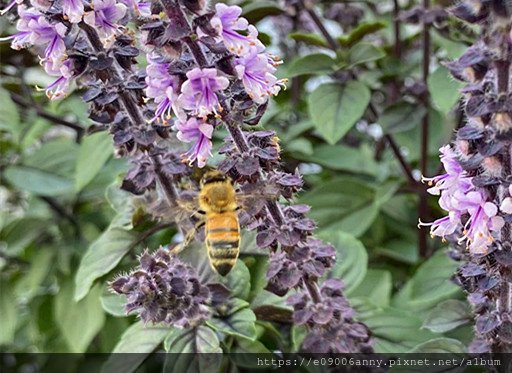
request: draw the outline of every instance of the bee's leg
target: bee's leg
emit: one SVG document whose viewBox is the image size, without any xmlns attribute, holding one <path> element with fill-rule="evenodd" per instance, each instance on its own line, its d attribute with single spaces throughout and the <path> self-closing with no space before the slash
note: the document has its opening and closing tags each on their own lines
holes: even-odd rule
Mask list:
<svg viewBox="0 0 512 373">
<path fill-rule="evenodd" d="M 196 223 L 193 229 L 190 230 L 186 235 L 183 241 L 172 249 L 173 254 L 178 254 L 188 246 L 194 237 L 195 235 L 199 230 L 201 228 L 205 225 L 205 221 L 201 220 Z"/>
</svg>

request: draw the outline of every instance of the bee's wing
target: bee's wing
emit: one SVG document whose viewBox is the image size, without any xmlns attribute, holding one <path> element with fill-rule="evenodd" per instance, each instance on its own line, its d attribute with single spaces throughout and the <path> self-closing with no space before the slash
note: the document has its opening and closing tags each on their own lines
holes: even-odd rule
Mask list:
<svg viewBox="0 0 512 373">
<path fill-rule="evenodd" d="M 180 193 L 174 204 L 170 204 L 164 199 L 159 199 L 151 208 L 153 214 L 162 219 L 168 221 L 174 221 L 177 225 L 186 224 L 192 222 L 193 224 L 193 217 L 199 209 L 199 206 L 197 196 L 198 195 L 197 191 L 188 191 Z"/>
<path fill-rule="evenodd" d="M 251 215 L 258 213 L 264 206 L 267 201 L 276 200 L 279 196 L 279 189 L 276 185 L 267 183 L 259 182 L 261 183 L 254 183 L 243 185 L 237 193 L 237 203 L 239 207 Z"/>
</svg>

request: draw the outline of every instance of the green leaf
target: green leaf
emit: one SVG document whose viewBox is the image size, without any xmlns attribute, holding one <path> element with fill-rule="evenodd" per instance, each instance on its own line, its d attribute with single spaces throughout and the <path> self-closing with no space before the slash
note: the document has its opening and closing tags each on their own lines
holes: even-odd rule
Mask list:
<svg viewBox="0 0 512 373">
<path fill-rule="evenodd" d="M 35 253 L 33 258 L 31 258 L 31 266 L 28 272 L 24 274 L 24 275 L 16 285 L 15 290 L 16 297 L 23 299 L 27 304 L 36 294 L 37 296 L 41 284 L 47 275 L 53 263 L 54 252 L 51 247 L 39 247 Z"/>
<path fill-rule="evenodd" d="M 443 333 L 454 329 L 460 326 L 468 323 L 471 319 L 471 314 L 466 303 L 462 301 L 451 299 L 449 299 L 437 305 L 429 314 L 423 324 L 423 327 L 435 333 Z"/>
<path fill-rule="evenodd" d="M 419 258 L 418 256 L 417 243 L 416 241 L 407 239 L 405 237 L 401 237 L 401 238 L 388 241 L 376 248 L 375 253 L 394 259 L 398 261 L 413 264 L 417 263 Z"/>
<path fill-rule="evenodd" d="M 299 41 L 303 42 L 308 45 L 315 46 L 324 47 L 328 47 L 328 44 L 323 37 L 317 34 L 309 33 L 294 32 L 289 34 L 288 33 L 288 37 L 296 41 Z"/>
<path fill-rule="evenodd" d="M 164 371 L 169 372 L 191 373 L 198 372 L 217 372 L 222 361 L 222 351 L 219 340 L 215 332 L 211 329 L 205 326 L 199 326 L 194 328 L 180 329 L 173 329 L 164 342 L 164 349 L 168 352 L 165 365 Z"/>
<path fill-rule="evenodd" d="M 55 320 L 71 352 L 76 353 L 84 353 L 92 340 L 103 326 L 105 319 L 105 315 L 102 308 L 100 300 L 101 288 L 99 285 L 93 288 L 87 297 L 83 298 L 80 302 L 76 303 L 73 299 L 73 284 L 70 279 L 61 284 L 61 288 L 54 301 Z"/>
<path fill-rule="evenodd" d="M 60 196 L 64 194 L 70 194 L 73 190 L 73 182 L 70 180 L 61 176 L 38 169 L 21 166 L 13 166 L 6 169 L 5 174 L 4 172 L 5 179 L 19 189 L 43 196 Z"/>
<path fill-rule="evenodd" d="M 58 175 L 66 178 L 70 180 L 74 178 L 74 173 L 76 161 L 78 154 L 78 145 L 74 142 L 67 139 L 58 139 L 46 142 L 37 150 L 25 157 L 24 162 L 23 162 L 25 166 L 30 167 Z"/>
<path fill-rule="evenodd" d="M 208 327 L 204 326 L 199 326 L 194 328 L 174 329 L 169 333 L 164 342 L 164 347 L 167 352 L 174 353 L 221 353 L 222 351 L 216 333 Z"/>
<path fill-rule="evenodd" d="M 238 298 L 242 299 L 247 300 L 249 295 L 251 286 L 250 279 L 250 275 L 249 271 L 247 267 L 242 260 L 238 259 L 235 265 L 226 277 L 221 277 L 220 282 L 227 287 L 231 291 L 231 295 Z"/>
<path fill-rule="evenodd" d="M 315 147 L 313 153 L 308 156 L 297 154 L 297 158 L 309 162 L 313 162 L 333 170 L 346 171 L 371 175 L 376 175 L 379 165 L 375 162 L 372 150 L 363 144 L 360 148 L 355 148 L 340 144 L 334 145 L 322 144 Z"/>
<path fill-rule="evenodd" d="M 283 13 L 283 9 L 275 3 L 271 1 L 265 1 L 260 0 L 256 2 L 250 2 L 242 8 L 243 10 L 243 15 L 250 23 L 254 24 L 264 18 L 271 16 L 279 15 Z"/>
<path fill-rule="evenodd" d="M 419 353 L 423 354 L 434 353 L 452 353 L 461 354 L 466 352 L 466 348 L 463 343 L 457 340 L 449 338 L 437 338 L 425 342 L 420 344 L 409 351 L 409 353 Z"/>
<path fill-rule="evenodd" d="M 91 244 L 82 259 L 75 278 L 76 289 L 75 292 L 75 300 L 79 300 L 86 296 L 94 281 L 98 278 L 106 274 L 113 269 L 132 247 L 135 236 L 133 232 L 121 228 L 115 227 L 106 230 L 96 241 Z"/>
<path fill-rule="evenodd" d="M 422 119 L 425 114 L 425 108 L 421 106 L 407 102 L 401 101 L 390 106 L 385 109 L 380 117 L 379 121 L 385 133 L 392 134 L 410 130 L 420 126 Z"/>
<path fill-rule="evenodd" d="M 225 314 L 216 316 L 205 322 L 214 329 L 225 334 L 236 336 L 252 340 L 256 340 L 256 333 L 255 324 L 256 318 L 248 303 L 242 300 L 234 298 L 228 305 L 229 309 Z"/>
<path fill-rule="evenodd" d="M 341 177 L 332 180 L 302 195 L 299 201 L 313 206 L 309 216 L 316 220 L 320 228 L 324 230 L 343 231 L 351 234 L 356 237 L 364 233 L 372 223 L 378 214 L 379 206 L 375 202 L 376 194 L 376 190 L 363 182 L 354 178 L 346 177 Z"/>
<path fill-rule="evenodd" d="M 368 43 L 358 43 L 351 48 L 349 52 L 349 60 L 350 66 L 352 66 L 378 60 L 386 56 L 385 52 L 381 49 L 372 44 Z"/>
<path fill-rule="evenodd" d="M 297 76 L 304 75 L 323 75 L 333 73 L 336 69 L 336 61 L 329 56 L 323 53 L 316 53 L 312 54 L 309 54 L 305 56 L 299 57 L 293 60 L 287 70 L 287 76 L 290 78 Z"/>
<path fill-rule="evenodd" d="M 378 353 L 401 353 L 406 352 L 418 345 L 436 337 L 436 335 L 429 331 L 421 329 L 422 322 L 421 318 L 405 310 L 390 307 L 386 307 L 366 314 L 360 313 L 358 318 L 369 327 L 376 341 L 374 350 Z"/>
<path fill-rule="evenodd" d="M 390 272 L 386 270 L 374 269 L 369 269 L 366 273 L 366 275 L 361 283 L 352 291 L 348 295 L 349 299 L 356 298 L 366 298 L 368 302 L 380 307 L 384 307 L 389 306 L 392 289 L 392 276 Z"/>
<path fill-rule="evenodd" d="M 329 83 L 321 85 L 312 92 L 308 98 L 308 106 L 310 115 L 315 127 L 322 137 L 330 144 L 335 144 L 342 138 L 363 115 L 370 101 L 370 91 L 364 84 L 356 81 L 350 81 L 345 85 L 338 83 Z"/>
<path fill-rule="evenodd" d="M 363 280 L 366 274 L 368 263 L 368 256 L 365 248 L 362 243 L 350 234 L 338 231 L 320 231 L 318 236 L 335 247 L 336 251 L 336 263 L 329 273 L 327 277 L 342 279 L 345 284 L 345 290 L 346 294 L 350 294 Z"/>
<path fill-rule="evenodd" d="M 77 192 L 83 189 L 96 176 L 103 166 L 112 155 L 113 154 L 111 137 L 109 133 L 105 132 L 99 132 L 86 137 L 81 144 L 76 165 L 75 184 L 75 189 Z"/>
<path fill-rule="evenodd" d="M 453 129 L 455 125 L 452 116 L 445 116 L 433 108 L 429 108 L 429 141 L 428 154 L 437 158 L 439 153 L 439 148 L 443 145 L 449 142 L 453 134 Z M 421 155 L 420 148 L 418 145 L 418 139 L 421 138 L 421 127 L 418 123 L 414 128 L 400 133 L 396 133 L 394 137 L 396 142 L 407 152 L 407 159 L 411 161 L 418 161 Z M 422 115 L 421 111 L 416 110 Z M 412 118 L 413 121 L 417 119 Z"/>
<path fill-rule="evenodd" d="M 4 250 L 11 256 L 19 255 L 24 249 L 37 239 L 38 239 L 43 232 L 48 229 L 49 226 L 48 221 L 37 218 L 27 218 L 16 220 L 6 226 L 2 231 L 0 236 L 0 240 L 7 245 Z M 31 229 L 27 229 L 28 226 Z"/>
<path fill-rule="evenodd" d="M 100 299 L 103 309 L 109 314 L 113 316 L 120 317 L 126 317 L 127 314 L 124 306 L 127 302 L 127 297 L 123 294 L 117 294 L 107 293 L 102 295 Z"/>
<path fill-rule="evenodd" d="M 238 367 L 257 369 L 262 367 L 258 365 L 258 361 L 256 356 L 260 356 L 263 354 L 269 354 L 266 356 L 271 356 L 272 352 L 262 343 L 259 341 L 250 341 L 246 339 L 241 338 L 237 338 L 235 347 L 230 350 L 230 360 Z"/>
<path fill-rule="evenodd" d="M 303 325 L 292 325 L 291 332 L 291 339 L 292 351 L 295 352 L 299 351 L 302 343 L 306 336 L 307 336 L 308 332 L 307 328 Z"/>
<path fill-rule="evenodd" d="M 427 312 L 440 302 L 448 298 L 452 298 L 456 294 L 460 292 L 459 287 L 452 283 L 450 279 L 459 265 L 452 260 L 440 249 L 433 256 L 420 266 L 412 278 L 406 284 L 394 298 L 392 302 L 394 306 L 419 312 Z"/>
<path fill-rule="evenodd" d="M 13 343 L 18 319 L 17 301 L 12 291 L 12 287 L 5 281 L 0 281 L 0 314 L 2 318 L 2 326 L 0 329 L 0 346 L 7 345 Z"/>
<path fill-rule="evenodd" d="M 114 211 L 118 213 L 122 213 L 126 211 L 126 206 L 130 204 L 132 195 L 128 192 L 121 189 L 120 190 L 119 183 L 115 182 L 108 186 L 105 192 L 105 197 L 107 201 Z"/>
<path fill-rule="evenodd" d="M 8 91 L 0 87 L 0 102 L 2 103 L 0 106 L 0 131 L 3 130 L 8 131 L 14 134 L 18 138 L 19 130 L 20 118 L 16 104 L 12 100 Z"/>
<path fill-rule="evenodd" d="M 165 338 L 171 331 L 170 327 L 156 326 L 144 326 L 143 322 L 139 321 L 131 325 L 124 333 L 112 352 L 109 358 L 102 367 L 101 373 L 115 373 L 119 372 L 128 373 L 134 372 L 147 357 L 152 352 L 162 343 Z"/>
<path fill-rule="evenodd" d="M 460 89 L 463 87 L 463 83 L 455 80 L 450 74 L 446 68 L 440 65 L 433 73 L 429 75 L 428 82 L 428 87 L 433 104 L 444 114 L 447 114 L 453 107 L 461 97 Z"/>
<path fill-rule="evenodd" d="M 365 23 L 361 23 L 351 31 L 349 35 L 345 35 L 338 38 L 338 40 L 342 46 L 352 46 L 361 40 L 367 35 L 374 33 L 386 27 L 386 25 L 382 22 L 367 22 Z"/>
</svg>

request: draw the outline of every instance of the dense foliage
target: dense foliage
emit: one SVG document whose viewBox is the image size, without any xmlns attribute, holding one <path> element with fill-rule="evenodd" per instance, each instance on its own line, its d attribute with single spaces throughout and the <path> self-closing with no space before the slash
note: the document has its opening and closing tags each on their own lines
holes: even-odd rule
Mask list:
<svg viewBox="0 0 512 373">
<path fill-rule="evenodd" d="M 195 1 L 32 1 L 6 3 L 0 25 L 3 36 L 0 100 L 1 181 L 0 246 L 2 327 L 0 333 L 1 350 L 19 352 L 139 352 L 148 354 L 155 350 L 212 352 L 325 351 L 333 352 L 510 351 L 512 289 L 509 232 L 510 194 L 509 190 L 510 58 L 512 54 L 511 11 L 502 0 L 472 2 L 451 8 L 444 2 L 383 1 L 349 2 L 296 0 L 228 2 L 241 8 Z M 176 199 L 197 187 L 203 171 L 214 166 L 230 176 L 240 191 L 271 191 L 278 199 L 260 202 L 240 214 L 242 229 L 241 255 L 232 271 L 223 278 L 210 269 L 202 234 L 177 256 L 171 251 L 196 222 L 176 220 Z M 428 238 L 430 224 L 433 233 L 454 242 L 449 256 L 444 242 Z M 422 176 L 443 174 L 439 157 L 441 147 L 445 175 L 422 181 Z M 144 357 L 124 362 L 133 371 Z M 214 364 L 244 365 L 244 361 L 218 362 Z M 442 195 L 438 204 L 428 192 Z M 460 127 L 454 147 L 448 145 Z M 469 292 L 469 303 L 459 283 Z"/>
</svg>

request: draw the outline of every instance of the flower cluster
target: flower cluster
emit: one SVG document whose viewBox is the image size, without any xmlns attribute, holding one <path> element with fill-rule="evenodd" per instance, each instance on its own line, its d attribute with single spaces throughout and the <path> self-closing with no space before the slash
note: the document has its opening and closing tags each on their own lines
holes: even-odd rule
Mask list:
<svg viewBox="0 0 512 373">
<path fill-rule="evenodd" d="M 208 317 L 210 312 L 207 306 L 211 298 L 209 288 L 201 283 L 192 267 L 171 256 L 167 250 L 161 248 L 151 255 L 146 250 L 139 259 L 140 267 L 128 275 L 119 277 L 112 282 L 110 286 L 113 291 L 127 296 L 127 303 L 125 307 L 127 313 L 136 312 L 144 322 L 164 322 L 173 326 L 184 327 L 198 324 Z"/>
<path fill-rule="evenodd" d="M 476 336 L 469 349 L 474 352 L 512 352 L 512 279 L 510 275 L 512 267 L 511 225 L 512 219 L 512 198 L 510 145 L 512 132 L 512 80 L 511 76 L 512 46 L 512 10 L 502 0 L 461 2 L 452 8 L 451 13 L 466 22 L 480 24 L 483 36 L 459 58 L 446 64 L 454 77 L 467 83 L 464 88 L 466 125 L 459 129 L 453 147 L 446 146 L 441 149 L 441 158 L 446 174 L 426 180 L 431 184 L 430 193 L 440 195 L 439 204 L 449 215 L 430 223 L 432 235 L 446 237 L 452 244 L 451 257 L 464 262 L 457 272 L 458 283 L 468 292 L 468 299 L 474 310 Z"/>
<path fill-rule="evenodd" d="M 196 31 L 201 44 L 188 40 L 194 58 L 200 58 L 198 66 L 192 66 L 184 55 L 182 60 L 175 58 L 181 55 L 181 46 L 183 38 L 172 40 L 173 49 L 172 58 L 153 47 L 169 43 L 169 37 L 160 23 L 147 26 L 149 30 L 143 39 L 149 50 L 146 83 L 146 94 L 157 106 L 153 120 L 157 119 L 166 124 L 173 124 L 181 141 L 194 144 L 183 156 L 190 163 L 197 162 L 198 167 L 203 167 L 211 154 L 213 129 L 224 110 L 229 110 L 228 99 L 243 100 L 247 107 L 264 104 L 270 96 L 278 93 L 283 83 L 273 75 L 278 60 L 265 52 L 265 47 L 258 39 L 257 29 L 240 16 L 241 7 L 216 4 L 215 13 L 208 13 L 195 19 L 193 23 L 197 24 Z M 174 7 L 171 11 L 173 17 L 184 29 L 176 32 L 181 36 L 189 31 L 181 19 L 182 15 Z M 243 88 L 242 98 L 235 95 L 240 92 L 240 82 Z M 200 44 L 208 46 L 208 56 Z"/>
<path fill-rule="evenodd" d="M 493 242 L 495 234 L 499 233 L 504 224 L 504 218 L 497 216 L 498 208 L 493 202 L 488 202 L 484 191 L 473 186 L 472 179 L 460 164 L 454 151 L 450 146 L 444 146 L 441 150 L 441 160 L 447 173 L 431 178 L 424 178 L 431 186 L 428 190 L 430 194 L 440 195 L 439 204 L 444 210 L 448 212 L 448 216 L 439 219 L 431 223 L 420 223 L 431 227 L 431 235 L 443 237 L 453 234 L 462 225 L 462 233 L 459 238 L 459 242 L 466 242 L 468 250 L 474 254 L 485 254 Z M 461 220 L 464 215 L 465 223 L 461 225 Z"/>
<path fill-rule="evenodd" d="M 289 300 L 296 310 L 293 315 L 294 321 L 303 320 L 309 330 L 301 348 L 307 352 L 371 352 L 371 343 L 366 326 L 353 321 L 354 311 L 342 295 L 340 282 L 327 280 L 319 290 L 318 282 L 335 263 L 335 248 L 313 237 L 315 222 L 304 215 L 309 211 L 309 206 L 288 204 L 284 206 L 274 200 L 266 202 L 266 209 L 256 211 L 246 227 L 257 231 L 256 240 L 258 247 L 270 249 L 269 267 L 267 272 L 268 290 L 280 296 L 287 294 L 290 289 L 307 289 L 298 296 L 290 296 Z M 226 157 L 218 166 L 240 185 L 242 190 L 246 187 L 262 181 L 264 185 L 259 192 L 265 194 L 266 188 L 270 187 L 275 196 L 291 199 L 302 186 L 301 175 L 279 171 L 279 144 L 274 133 L 270 131 L 243 132 L 234 122 L 236 120 L 227 115 L 223 118 L 227 121 L 231 136 L 220 150 Z M 306 320 L 303 315 L 305 311 L 319 314 Z"/>
<path fill-rule="evenodd" d="M 176 205 L 176 198 L 185 194 L 179 185 L 191 185 L 189 163 L 205 166 L 212 151 L 212 143 L 215 129 L 223 124 L 230 134 L 220 152 L 224 157 L 217 167 L 230 176 L 241 191 L 260 191 L 261 197 L 253 210 L 241 212 L 241 224 L 257 231 L 257 245 L 270 250 L 269 289 L 282 295 L 294 288 L 304 290 L 304 308 L 335 307 L 332 318 L 308 320 L 310 334 L 305 341 L 331 338 L 329 332 L 347 339 L 342 343 L 334 344 L 331 351 L 366 352 L 370 343 L 364 326 L 356 327 L 352 317 L 353 311 L 342 296 L 340 288 L 334 289 L 330 281 L 320 289 L 318 283 L 334 263 L 334 247 L 313 238 L 314 222 L 304 216 L 309 207 L 279 203 L 280 196 L 290 201 L 303 184 L 300 174 L 280 171 L 280 148 L 277 136 L 271 131 L 243 131 L 241 125 L 256 126 L 265 112 L 269 96 L 278 93 L 284 83 L 273 75 L 280 60 L 266 52 L 255 27 L 242 17 L 240 7 L 217 4 L 214 12 L 208 12 L 203 1 L 162 0 L 149 3 L 133 0 L 93 0 L 89 2 L 70 0 L 29 8 L 19 5 L 18 33 L 12 37 L 14 47 L 46 48 L 42 60 L 48 72 L 59 70 L 58 80 L 50 89 L 52 98 L 61 97 L 68 92 L 70 80 L 88 89 L 82 97 L 89 105 L 89 116 L 95 123 L 90 130 L 107 130 L 112 134 L 117 155 L 130 158 L 131 167 L 124 179 L 122 187 L 135 194 L 143 194 L 159 187 L 158 205 L 170 210 Z M 208 317 L 207 306 L 216 299 L 214 288 L 200 283 L 192 269 L 160 249 L 154 254 L 143 253 L 140 267 L 129 275 L 120 277 L 112 283 L 112 289 L 129 297 L 128 311 L 138 312 L 144 321 L 162 321 L 178 326 L 198 323 Z M 141 51 L 145 52 L 148 63 L 144 72 L 137 68 L 137 59 Z M 134 20 L 139 33 L 130 32 L 127 23 Z M 304 350 L 315 351 L 316 343 L 305 343 Z"/>
<path fill-rule="evenodd" d="M 353 320 L 354 312 L 350 307 L 347 301 L 342 294 L 343 285 L 341 281 L 334 279 L 329 279 L 323 283 L 320 291 L 321 301 L 316 303 L 312 303 L 308 302 L 308 294 L 301 292 L 295 294 L 288 299 L 288 303 L 294 307 L 294 313 L 293 317 L 294 321 L 297 325 L 310 325 L 311 331 L 303 341 L 302 348 L 306 351 L 314 351 L 318 353 L 350 353 L 354 351 L 367 352 L 372 352 L 369 342 L 368 330 L 364 325 Z"/>
</svg>

